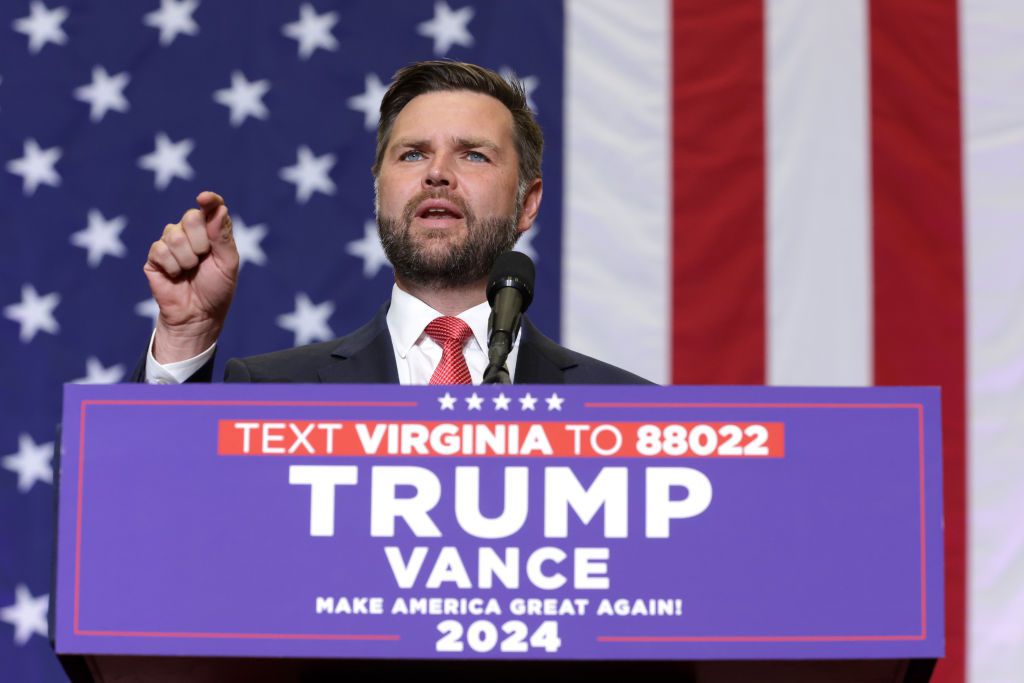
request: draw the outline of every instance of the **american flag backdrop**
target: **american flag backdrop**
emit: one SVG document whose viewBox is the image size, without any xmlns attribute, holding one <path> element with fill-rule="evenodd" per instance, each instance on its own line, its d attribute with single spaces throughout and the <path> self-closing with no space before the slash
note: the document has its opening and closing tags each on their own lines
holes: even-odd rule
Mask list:
<svg viewBox="0 0 1024 683">
<path fill-rule="evenodd" d="M 149 244 L 207 188 L 223 194 L 231 210 L 244 267 L 218 360 L 343 335 L 369 318 L 387 295 L 392 277 L 372 226 L 372 160 L 377 106 L 392 72 L 411 61 L 439 57 L 475 62 L 522 77 L 545 134 L 544 199 L 539 222 L 519 247 L 538 261 L 538 295 L 531 312 L 534 322 L 565 344 L 661 382 L 806 385 L 941 384 L 945 437 L 948 654 L 935 681 L 1020 682 L 1024 664 L 1024 382 L 1024 40 L 1024 8 L 1018 0 L 443 0 L 3 0 L 0 11 L 0 359 L 0 681 L 63 681 L 45 637 L 53 536 L 53 444 L 62 383 L 121 381 L 145 347 L 155 314 L 141 270 Z"/>
</svg>

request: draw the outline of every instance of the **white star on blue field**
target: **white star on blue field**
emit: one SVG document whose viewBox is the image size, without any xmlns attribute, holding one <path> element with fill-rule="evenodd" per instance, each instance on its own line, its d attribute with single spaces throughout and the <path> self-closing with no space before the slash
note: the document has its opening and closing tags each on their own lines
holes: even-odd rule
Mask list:
<svg viewBox="0 0 1024 683">
<path fill-rule="evenodd" d="M 0 74 L 0 185 L 5 259 L 0 280 L 0 346 L 6 415 L 0 423 L 0 505 L 12 522 L 0 524 L 0 557 L 6 558 L 0 588 L 0 680 L 67 681 L 46 640 L 46 594 L 50 585 L 56 428 L 64 383 L 105 384 L 127 381 L 141 358 L 159 314 L 142 271 L 150 245 L 191 207 L 199 191 L 214 190 L 226 198 L 241 263 L 238 289 L 217 351 L 215 377 L 228 359 L 334 338 L 352 331 L 374 317 L 390 294 L 394 274 L 376 236 L 372 166 L 380 103 L 395 71 L 413 62 L 428 59 L 467 60 L 522 79 L 545 134 L 544 199 L 538 224 L 516 247 L 537 257 L 539 294 L 530 308 L 531 319 L 550 336 L 559 336 L 561 295 L 563 7 L 559 1 L 522 0 L 512 3 L 463 0 L 325 0 L 221 2 L 213 0 L 4 0 L 0 5 L 3 52 Z M 477 409 L 522 412 L 518 398 L 486 398 Z M 546 393 L 531 409 L 544 411 Z"/>
</svg>

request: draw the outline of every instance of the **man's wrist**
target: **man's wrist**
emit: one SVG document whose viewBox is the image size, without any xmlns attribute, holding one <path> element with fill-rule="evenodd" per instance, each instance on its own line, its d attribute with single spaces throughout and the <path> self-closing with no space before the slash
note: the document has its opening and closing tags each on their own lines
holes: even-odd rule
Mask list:
<svg viewBox="0 0 1024 683">
<path fill-rule="evenodd" d="M 194 325 L 183 327 L 171 327 L 158 318 L 150 346 L 150 353 L 155 361 L 162 365 L 167 365 L 189 360 L 198 356 L 215 345 L 222 327 L 218 325 Z"/>
<path fill-rule="evenodd" d="M 171 363 L 161 363 L 154 357 L 154 345 L 156 338 L 156 331 L 154 330 L 147 354 L 145 373 L 145 382 L 151 384 L 180 384 L 185 382 L 209 361 L 213 355 L 216 347 L 215 342 L 192 357 Z"/>
</svg>

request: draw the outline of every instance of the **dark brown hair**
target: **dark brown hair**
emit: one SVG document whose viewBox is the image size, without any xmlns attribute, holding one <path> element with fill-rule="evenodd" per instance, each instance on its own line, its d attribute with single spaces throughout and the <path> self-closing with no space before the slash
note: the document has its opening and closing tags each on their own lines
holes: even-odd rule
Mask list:
<svg viewBox="0 0 1024 683">
<path fill-rule="evenodd" d="M 543 134 L 527 104 L 525 89 L 515 77 L 507 80 L 494 71 L 473 64 L 443 60 L 415 62 L 397 71 L 392 83 L 382 99 L 377 134 L 376 156 L 372 171 L 375 177 L 379 174 L 385 150 L 389 142 L 394 123 L 400 111 L 415 97 L 426 93 L 444 91 L 467 91 L 489 95 L 507 107 L 513 118 L 513 136 L 519 162 L 519 175 L 520 195 L 528 183 L 541 176 L 541 165 L 543 146 Z"/>
</svg>

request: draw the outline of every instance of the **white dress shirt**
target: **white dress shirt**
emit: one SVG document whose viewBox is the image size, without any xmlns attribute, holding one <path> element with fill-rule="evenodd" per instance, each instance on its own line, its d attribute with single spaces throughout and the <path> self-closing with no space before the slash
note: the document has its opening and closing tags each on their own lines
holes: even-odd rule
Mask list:
<svg viewBox="0 0 1024 683">
<path fill-rule="evenodd" d="M 396 283 L 392 290 L 392 298 L 386 319 L 393 345 L 400 384 L 427 384 L 440 361 L 442 349 L 423 329 L 434 319 L 443 315 L 422 301 L 400 289 Z M 455 316 L 469 324 L 473 334 L 466 342 L 463 349 L 473 384 L 479 384 L 488 364 L 487 347 L 487 324 L 490 313 L 490 305 L 486 301 Z M 175 384 L 183 382 L 205 364 L 214 352 L 215 344 L 193 358 L 164 365 L 157 362 L 152 354 L 152 337 L 146 363 L 146 382 L 156 384 Z M 521 333 L 514 342 L 507 361 L 510 376 L 514 377 Z"/>
<path fill-rule="evenodd" d="M 394 349 L 400 384 L 428 384 L 433 373 L 441 359 L 442 347 L 424 332 L 425 327 L 436 318 L 444 315 L 394 285 L 390 307 L 387 314 L 387 322 Z M 480 384 L 488 363 L 487 346 L 487 330 L 491 307 L 485 301 L 455 316 L 468 324 L 474 334 L 464 343 L 463 352 L 474 384 Z M 510 376 L 514 377 L 519 341 L 518 334 L 507 361 Z"/>
</svg>

